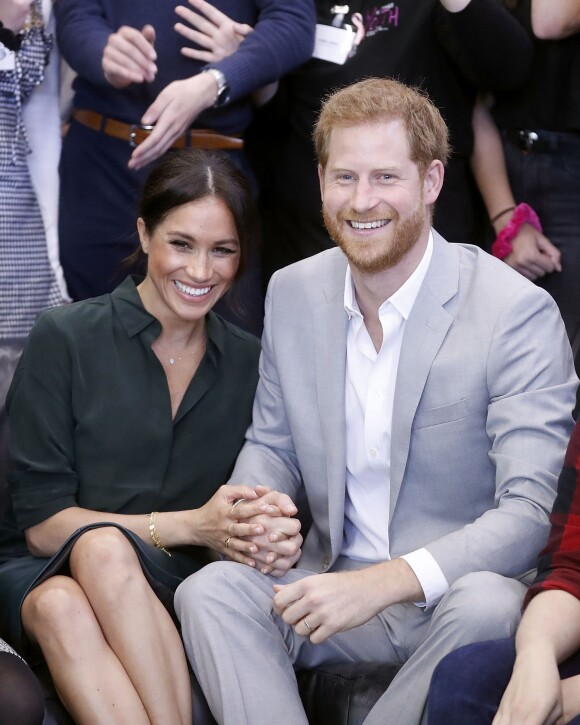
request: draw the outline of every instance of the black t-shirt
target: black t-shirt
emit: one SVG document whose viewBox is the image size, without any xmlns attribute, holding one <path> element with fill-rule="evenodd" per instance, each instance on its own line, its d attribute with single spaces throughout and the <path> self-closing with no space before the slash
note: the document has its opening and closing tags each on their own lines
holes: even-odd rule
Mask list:
<svg viewBox="0 0 580 725">
<path fill-rule="evenodd" d="M 499 92 L 495 94 L 497 100 L 493 111 L 496 122 L 501 128 L 524 129 L 541 129 L 555 131 L 580 131 L 580 33 L 567 38 L 559 40 L 534 40 L 534 52 L 531 71 L 526 81 L 518 90 L 507 92 Z M 531 23 L 531 0 L 520 0 L 513 14 L 532 36 Z"/>
</svg>

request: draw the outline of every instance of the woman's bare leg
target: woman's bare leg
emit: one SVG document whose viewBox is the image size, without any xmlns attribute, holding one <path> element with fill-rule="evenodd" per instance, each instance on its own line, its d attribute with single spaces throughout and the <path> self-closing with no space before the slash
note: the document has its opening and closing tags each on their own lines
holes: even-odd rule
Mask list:
<svg viewBox="0 0 580 725">
<path fill-rule="evenodd" d="M 153 725 L 191 725 L 192 717 L 191 687 L 186 657 L 180 637 L 170 616 L 145 579 L 135 551 L 124 535 L 113 527 L 92 529 L 82 535 L 73 548 L 70 559 L 71 574 L 86 594 L 108 644 L 118 658 L 137 692 Z"/>
<path fill-rule="evenodd" d="M 64 576 L 54 576 L 35 588 L 25 599 L 21 612 L 24 629 L 31 640 L 39 644 L 46 660 L 59 696 L 75 721 L 79 725 L 111 724 L 120 725 L 149 725 L 150 721 L 141 700 L 123 667 L 107 643 L 90 605 L 82 589 L 72 578 Z"/>
</svg>

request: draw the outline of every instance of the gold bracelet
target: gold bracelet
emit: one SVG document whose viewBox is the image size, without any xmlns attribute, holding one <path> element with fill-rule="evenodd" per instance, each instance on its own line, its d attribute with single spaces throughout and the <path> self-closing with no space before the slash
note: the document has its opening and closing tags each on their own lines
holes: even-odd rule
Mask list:
<svg viewBox="0 0 580 725">
<path fill-rule="evenodd" d="M 172 558 L 172 554 L 163 546 L 157 532 L 156 527 L 156 516 L 158 512 L 154 511 L 149 514 L 149 530 L 152 541 L 154 546 Z"/>
</svg>

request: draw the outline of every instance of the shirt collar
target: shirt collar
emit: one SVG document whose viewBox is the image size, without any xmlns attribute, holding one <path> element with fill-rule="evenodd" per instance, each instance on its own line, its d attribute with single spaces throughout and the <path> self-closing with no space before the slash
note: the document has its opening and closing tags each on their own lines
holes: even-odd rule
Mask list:
<svg viewBox="0 0 580 725">
<path fill-rule="evenodd" d="M 136 275 L 130 275 L 111 294 L 112 304 L 124 329 L 130 338 L 146 331 L 145 338 L 150 345 L 161 332 L 161 326 L 158 320 L 144 308 L 136 286 L 144 279 Z M 214 313 L 210 311 L 207 318 L 208 351 L 213 358 L 212 348 L 224 356 L 226 348 L 227 333 L 225 322 Z"/>
<path fill-rule="evenodd" d="M 379 307 L 379 317 L 388 304 L 392 305 L 406 321 L 407 320 L 426 275 L 433 252 L 433 236 L 430 230 L 426 249 L 420 262 L 412 274 L 398 290 Z M 355 316 L 361 317 L 360 309 L 356 297 L 350 264 L 347 265 L 344 293 L 344 306 L 349 319 Z"/>
</svg>

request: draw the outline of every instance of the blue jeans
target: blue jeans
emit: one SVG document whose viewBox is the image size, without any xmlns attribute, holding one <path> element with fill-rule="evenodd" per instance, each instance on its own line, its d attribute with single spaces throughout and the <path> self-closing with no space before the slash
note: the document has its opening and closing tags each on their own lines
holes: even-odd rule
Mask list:
<svg viewBox="0 0 580 725">
<path fill-rule="evenodd" d="M 428 698 L 428 725 L 490 725 L 495 715 L 504 692 L 510 679 L 515 659 L 515 638 L 509 638 L 472 644 L 462 647 L 446 656 L 438 665 L 434 672 Z M 580 653 L 577 653 L 560 665 L 560 674 L 562 679 L 580 674 Z M 576 716 L 567 725 L 580 725 L 580 716 Z"/>
</svg>

